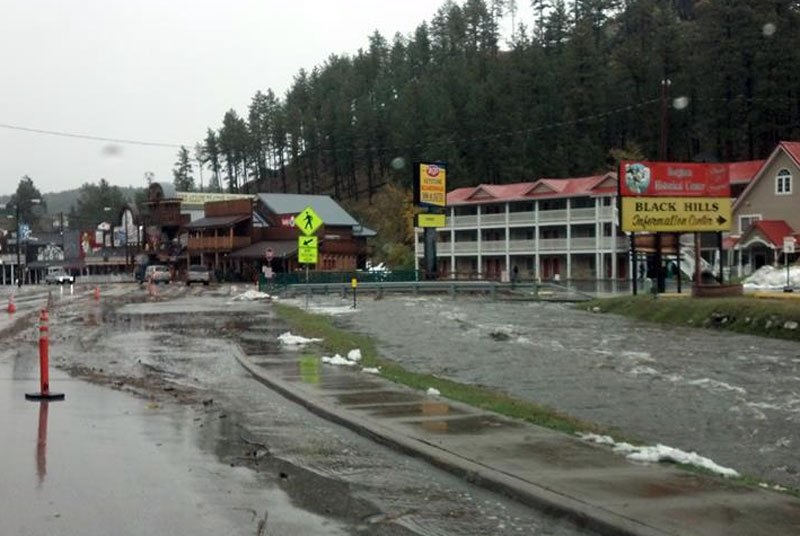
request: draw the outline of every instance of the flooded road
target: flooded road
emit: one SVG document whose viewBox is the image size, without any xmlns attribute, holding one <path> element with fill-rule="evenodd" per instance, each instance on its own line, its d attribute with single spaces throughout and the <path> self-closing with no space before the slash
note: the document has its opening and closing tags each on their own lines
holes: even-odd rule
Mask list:
<svg viewBox="0 0 800 536">
<path fill-rule="evenodd" d="M 265 303 L 233 302 L 225 291 L 171 287 L 162 291 L 157 301 L 145 301 L 137 292 L 102 301 L 78 300 L 58 304 L 51 314 L 51 354 L 54 365 L 100 386 L 87 385 L 59 373 L 51 380 L 52 388 L 67 392 L 67 401 L 48 405 L 47 472 L 42 484 L 37 484 L 38 406 L 24 401 L 22 392 L 36 384 L 35 331 L 27 328 L 14 336 L 16 350 L 0 355 L 2 389 L 10 401 L 3 409 L 3 444 L 14 444 L 13 455 L 4 458 L 0 469 L 24 490 L 19 499 L 8 485 L 0 495 L 0 515 L 21 529 L 10 533 L 49 532 L 92 534 L 119 534 L 227 534 L 324 535 L 337 534 L 404 535 L 543 534 L 562 536 L 589 534 L 565 522 L 556 520 L 379 445 L 313 415 L 254 381 L 235 361 L 230 345 L 236 341 L 251 355 L 266 357 L 282 352 L 276 336 L 285 331 Z"/>
<path fill-rule="evenodd" d="M 471 384 L 479 384 L 558 409 L 585 420 L 598 423 L 650 445 L 661 444 L 698 453 L 749 476 L 800 489 L 800 464 L 795 453 L 800 441 L 800 347 L 793 342 L 698 329 L 669 327 L 577 310 L 571 305 L 425 297 L 394 297 L 361 300 L 354 312 L 348 300 L 335 297 L 315 297 L 312 307 L 334 315 L 339 325 L 375 337 L 382 355 L 415 370 Z"/>
</svg>

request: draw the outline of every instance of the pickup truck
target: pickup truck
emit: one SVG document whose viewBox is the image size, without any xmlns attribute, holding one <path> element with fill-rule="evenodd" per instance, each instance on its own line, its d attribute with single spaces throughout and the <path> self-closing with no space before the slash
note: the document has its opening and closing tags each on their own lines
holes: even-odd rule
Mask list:
<svg viewBox="0 0 800 536">
<path fill-rule="evenodd" d="M 45 283 L 49 285 L 52 284 L 57 284 L 61 285 L 66 284 L 74 284 L 74 277 L 65 271 L 63 267 L 49 267 L 47 275 L 45 277 Z"/>
</svg>

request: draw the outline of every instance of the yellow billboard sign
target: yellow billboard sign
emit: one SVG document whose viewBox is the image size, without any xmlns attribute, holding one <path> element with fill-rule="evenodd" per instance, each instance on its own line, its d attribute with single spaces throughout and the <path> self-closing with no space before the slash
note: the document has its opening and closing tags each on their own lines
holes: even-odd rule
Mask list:
<svg viewBox="0 0 800 536">
<path fill-rule="evenodd" d="M 626 232 L 698 232 L 727 231 L 731 229 L 731 199 L 727 197 L 708 198 L 704 197 L 623 197 L 621 208 L 621 229 Z"/>
<path fill-rule="evenodd" d="M 446 206 L 446 169 L 444 166 L 431 163 L 421 163 L 419 166 L 419 202 L 423 205 L 429 205 L 442 207 Z"/>
</svg>

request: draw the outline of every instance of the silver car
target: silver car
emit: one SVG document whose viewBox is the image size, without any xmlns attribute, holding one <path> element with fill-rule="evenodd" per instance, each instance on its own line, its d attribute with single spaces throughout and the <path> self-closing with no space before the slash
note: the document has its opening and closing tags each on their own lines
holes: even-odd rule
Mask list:
<svg viewBox="0 0 800 536">
<path fill-rule="evenodd" d="M 169 284 L 171 280 L 171 274 L 169 268 L 164 265 L 151 265 L 146 268 L 145 275 L 145 281 L 151 281 L 156 284 L 161 283 Z"/>
<path fill-rule="evenodd" d="M 210 272 L 207 267 L 200 265 L 190 265 L 187 270 L 186 283 L 187 287 L 193 283 L 201 283 L 206 286 L 210 284 Z"/>
</svg>

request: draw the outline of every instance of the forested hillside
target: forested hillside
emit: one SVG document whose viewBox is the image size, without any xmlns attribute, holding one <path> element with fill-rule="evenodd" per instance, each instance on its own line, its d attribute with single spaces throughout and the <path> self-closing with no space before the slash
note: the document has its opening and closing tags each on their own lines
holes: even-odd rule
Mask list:
<svg viewBox="0 0 800 536">
<path fill-rule="evenodd" d="M 340 199 L 370 198 L 385 182 L 410 186 L 410 162 L 415 159 L 440 159 L 449 162 L 448 188 L 487 182 L 506 183 L 545 177 L 581 176 L 612 168 L 617 153 L 687 161 L 740 160 L 766 157 L 780 139 L 800 139 L 800 4 L 794 0 L 532 0 L 534 20 L 520 20 L 513 0 L 446 2 L 431 21 L 421 22 L 412 36 L 369 36 L 369 46 L 348 56 L 330 56 L 323 65 L 299 71 L 286 95 L 278 96 L 268 89 L 254 95 L 246 114 L 228 110 L 219 127 L 209 128 L 197 151 L 213 173 L 212 183 L 232 192 L 244 189 L 330 194 Z M 501 42 L 498 22 L 512 17 L 518 24 L 510 43 Z"/>
</svg>

